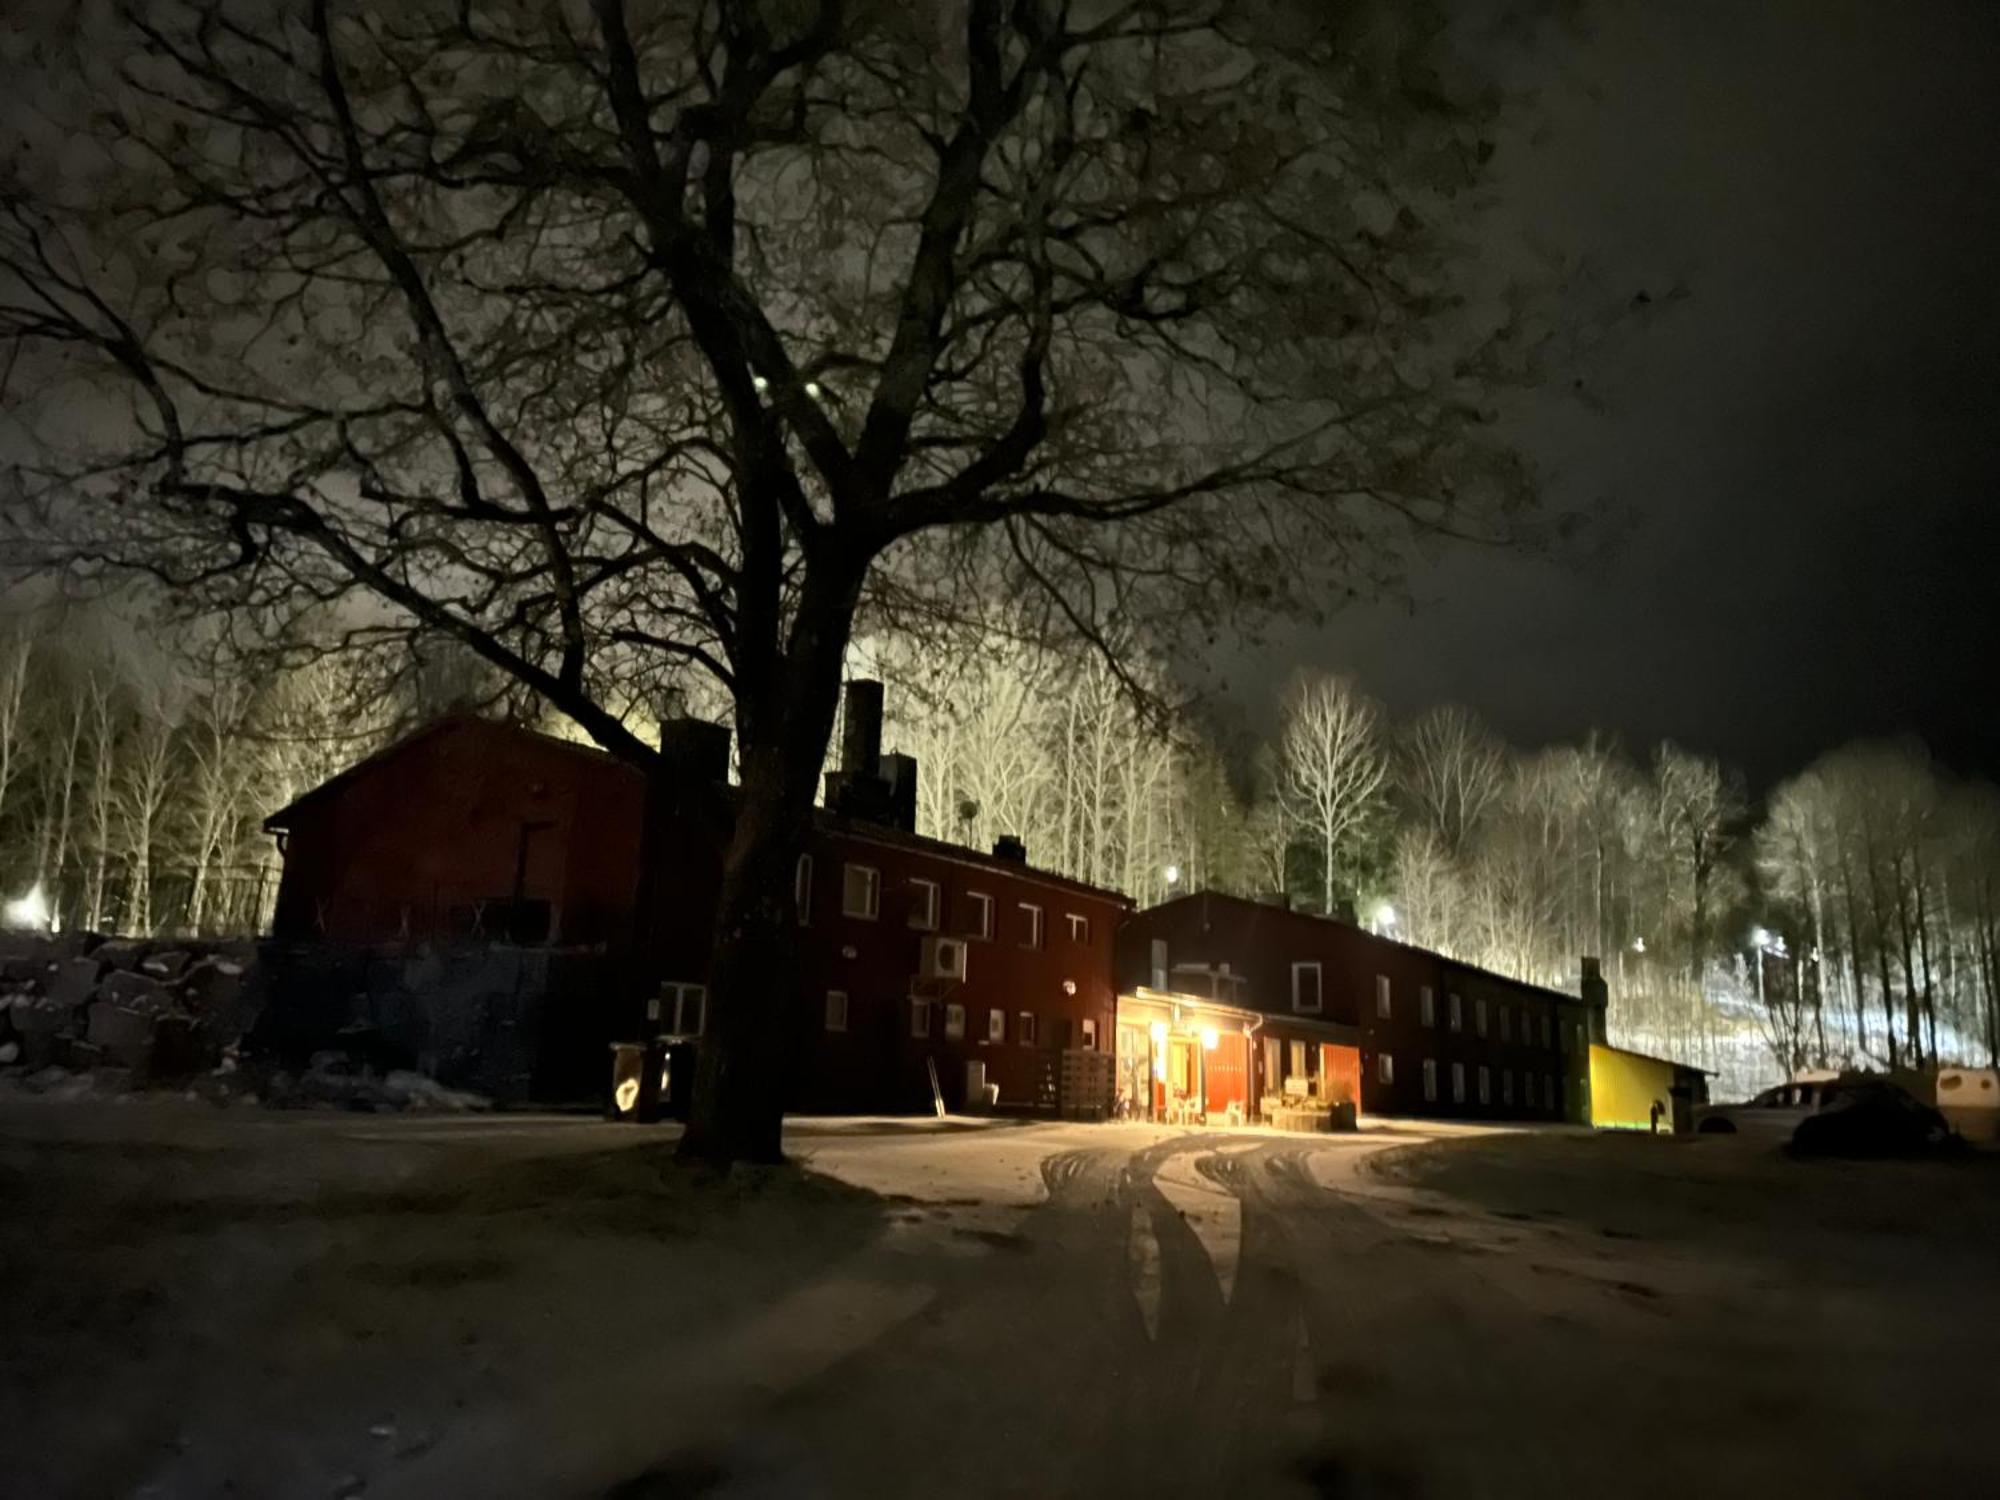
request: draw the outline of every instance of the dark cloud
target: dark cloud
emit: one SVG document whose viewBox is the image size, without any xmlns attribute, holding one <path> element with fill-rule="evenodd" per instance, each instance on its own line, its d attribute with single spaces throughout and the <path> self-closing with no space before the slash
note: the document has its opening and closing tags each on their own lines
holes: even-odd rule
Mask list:
<svg viewBox="0 0 2000 1500">
<path fill-rule="evenodd" d="M 1521 429 L 1565 505 L 1607 499 L 1625 519 L 1614 555 L 1591 564 L 1456 553 L 1415 578 L 1417 611 L 1381 605 L 1343 613 L 1324 631 L 1283 633 L 1233 672 L 1244 707 L 1259 714 L 1295 659 L 1355 672 L 1401 710 L 1455 698 L 1525 742 L 1574 737 L 1597 724 L 1638 745 L 1668 735 L 1736 762 L 1765 783 L 1849 737 L 1913 729 L 1958 764 L 2000 775 L 2000 711 L 1993 702 L 2000 618 L 1991 596 L 2000 553 L 2000 88 L 2000 7 L 1974 0 L 1683 0 L 1619 2 L 1587 7 L 1575 34 L 1544 36 L 1518 73 L 1539 95 L 1529 129 L 1507 144 L 1491 240 L 1497 254 L 1531 242 L 1588 257 L 1579 298 L 1685 285 L 1692 295 L 1612 339 L 1586 370 L 1602 411 L 1551 399 L 1533 402 Z"/>
</svg>

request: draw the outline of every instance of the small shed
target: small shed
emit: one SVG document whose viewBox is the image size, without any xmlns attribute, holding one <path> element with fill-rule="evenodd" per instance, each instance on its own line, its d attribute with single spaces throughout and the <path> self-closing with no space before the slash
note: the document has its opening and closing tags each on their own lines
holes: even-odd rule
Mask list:
<svg viewBox="0 0 2000 1500">
<path fill-rule="evenodd" d="M 1602 1129 L 1651 1130 L 1663 1126 L 1678 1134 L 1692 1131 L 1694 1106 L 1707 1102 L 1707 1071 L 1682 1063 L 1594 1042 L 1590 1046 L 1590 1119 L 1593 1126 Z"/>
</svg>

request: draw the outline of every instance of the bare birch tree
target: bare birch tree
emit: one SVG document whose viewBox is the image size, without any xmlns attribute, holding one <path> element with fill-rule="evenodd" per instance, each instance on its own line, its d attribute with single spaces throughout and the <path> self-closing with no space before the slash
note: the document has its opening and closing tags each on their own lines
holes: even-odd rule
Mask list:
<svg viewBox="0 0 2000 1500">
<path fill-rule="evenodd" d="M 1342 862 L 1352 841 L 1382 812 L 1382 795 L 1390 767 L 1382 742 L 1380 709 L 1345 678 L 1321 675 L 1300 677 L 1287 695 L 1279 744 L 1283 793 L 1301 829 L 1315 841 L 1320 855 L 1323 912 L 1334 914 Z"/>
</svg>

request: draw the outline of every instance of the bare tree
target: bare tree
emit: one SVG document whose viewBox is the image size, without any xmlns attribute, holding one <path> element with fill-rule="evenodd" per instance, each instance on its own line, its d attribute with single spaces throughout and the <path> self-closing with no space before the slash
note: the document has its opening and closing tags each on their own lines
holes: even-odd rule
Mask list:
<svg viewBox="0 0 2000 1500">
<path fill-rule="evenodd" d="M 1344 678 L 1308 675 L 1297 680 L 1287 697 L 1280 743 L 1284 795 L 1301 827 L 1318 844 L 1321 858 L 1322 911 L 1334 913 L 1342 858 L 1349 845 L 1381 810 L 1381 799 L 1389 763 L 1380 738 L 1380 709 Z"/>
<path fill-rule="evenodd" d="M 1449 855 L 1463 853 L 1487 812 L 1501 796 L 1506 780 L 1505 748 L 1477 717 L 1462 707 L 1448 705 L 1427 711 L 1397 734 L 1395 764 L 1398 788 L 1415 826 L 1436 836 Z"/>
<path fill-rule="evenodd" d="M 1442 257 L 1450 201 L 1491 153 L 1424 61 L 1433 32 L 1415 8 L 1385 6 L 1366 28 L 1314 6 L 1210 0 L 1126 0 L 1080 10 L 1048 0 L 966 0 L 937 7 L 766 0 L 543 7 L 129 0 L 48 78 L 46 143 L 68 135 L 90 149 L 27 153 L 0 216 L 0 325 L 47 404 L 85 400 L 107 419 L 67 446 L 40 423 L 46 458 L 22 468 L 39 557 L 160 577 L 183 602 L 270 626 L 333 617 L 349 645 L 419 634 L 448 637 L 634 765 L 658 758 L 614 705 L 662 696 L 682 673 L 707 673 L 731 699 L 742 789 L 719 892 L 709 1022 L 688 1153 L 775 1158 L 777 1006 L 792 986 L 790 889 L 856 620 L 938 625 L 960 618 L 967 587 L 1020 597 L 1045 629 L 1103 641 L 1109 619 L 1205 632 L 1247 613 L 1312 606 L 1332 565 L 1356 583 L 1379 578 L 1410 531 L 1493 529 L 1526 489 L 1520 464 L 1490 443 L 1485 390 L 1518 369 L 1514 319 L 1457 302 Z"/>
</svg>

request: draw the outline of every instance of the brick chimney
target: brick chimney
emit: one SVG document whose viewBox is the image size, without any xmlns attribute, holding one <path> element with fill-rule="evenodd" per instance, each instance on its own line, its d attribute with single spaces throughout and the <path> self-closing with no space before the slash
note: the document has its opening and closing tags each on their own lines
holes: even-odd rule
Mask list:
<svg viewBox="0 0 2000 1500">
<path fill-rule="evenodd" d="M 1590 1042 L 1608 1046 L 1608 986 L 1602 975 L 1601 960 L 1595 956 L 1583 956 L 1581 960 L 1580 995 L 1586 1007 L 1588 1016 L 1588 1038 Z"/>
</svg>

